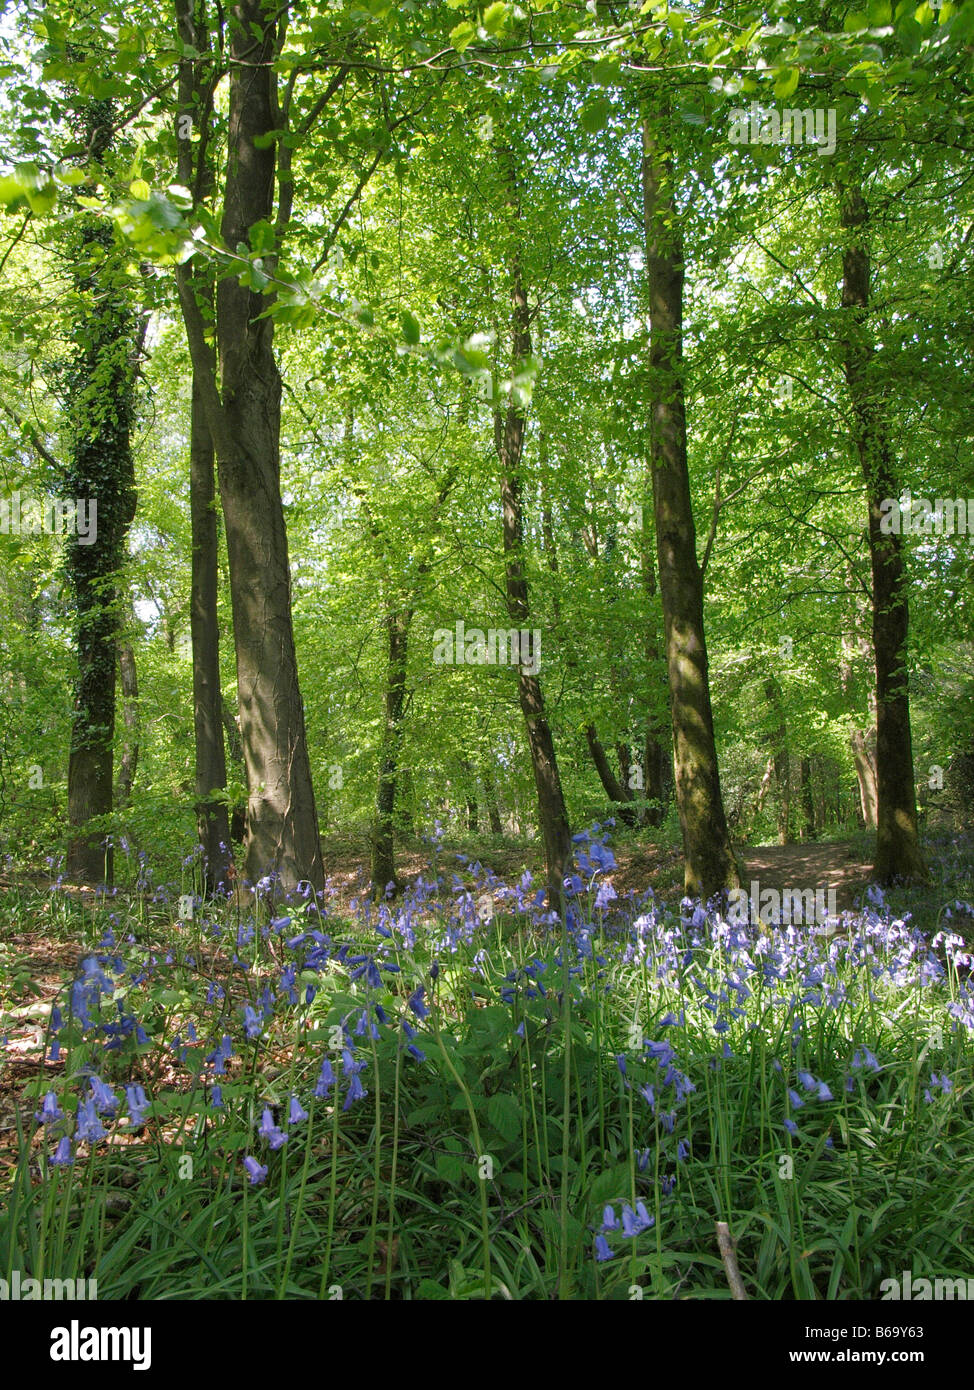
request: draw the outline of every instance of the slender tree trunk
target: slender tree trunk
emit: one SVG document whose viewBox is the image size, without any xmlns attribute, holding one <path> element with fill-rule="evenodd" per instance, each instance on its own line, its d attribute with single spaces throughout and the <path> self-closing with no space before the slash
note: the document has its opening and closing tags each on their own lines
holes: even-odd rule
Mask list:
<svg viewBox="0 0 974 1390">
<path fill-rule="evenodd" d="M 884 402 L 875 381 L 875 350 L 868 325 L 870 278 L 870 263 L 866 240 L 868 209 L 859 186 L 843 191 L 841 206 L 842 225 L 847 237 L 843 260 L 842 305 L 852 320 L 845 344 L 845 372 L 856 423 L 856 443 L 865 483 L 869 516 L 868 532 L 873 586 L 873 644 L 875 653 L 877 724 L 876 768 L 877 778 L 877 846 L 873 870 L 878 882 L 926 880 L 927 874 L 919 845 L 908 688 L 908 584 L 901 536 L 882 534 L 882 500 L 899 496 L 890 442 L 883 421 Z"/>
<path fill-rule="evenodd" d="M 232 852 L 227 804 L 212 800 L 213 793 L 226 790 L 226 765 L 223 731 L 224 708 L 220 677 L 218 602 L 218 528 L 215 501 L 215 458 L 205 402 L 205 386 L 194 367 L 191 391 L 190 440 L 191 590 L 190 597 L 195 748 L 195 782 L 197 833 L 202 853 L 203 892 L 207 897 L 228 881 Z M 211 65 L 184 58 L 179 65 L 179 113 L 196 126 L 197 140 L 177 139 L 177 166 L 181 184 L 193 191 L 196 205 L 211 197 L 215 181 L 212 162 L 208 155 L 209 121 L 216 78 Z M 212 47 L 205 19 L 190 0 L 176 0 L 177 27 L 182 42 L 200 54 L 209 53 Z M 205 266 L 194 275 L 194 292 L 212 319 L 215 297 L 213 272 Z M 215 380 L 215 351 L 208 337 L 205 344 L 207 377 Z"/>
<path fill-rule="evenodd" d="M 802 815 L 802 826 L 801 837 L 804 842 L 812 841 L 816 838 L 815 805 L 813 790 L 811 757 L 803 757 L 800 762 L 800 770 L 799 774 L 801 793 Z"/>
<path fill-rule="evenodd" d="M 660 654 L 655 617 L 657 586 L 655 565 L 649 520 L 650 507 L 643 507 L 641 533 L 641 577 L 647 604 L 644 653 L 647 677 L 647 686 L 650 691 L 650 707 L 647 711 L 644 740 L 645 796 L 648 803 L 645 818 L 647 824 L 657 828 L 662 822 L 666 812 L 664 776 L 668 751 L 665 725 L 654 708 L 652 698 L 657 672 L 660 668 Z"/>
<path fill-rule="evenodd" d="M 207 354 L 205 323 L 186 265 L 178 268 L 177 278 L 194 368 L 199 379 L 216 456 L 227 539 L 242 740 L 249 788 L 245 869 L 250 881 L 276 873 L 281 890 L 291 889 L 302 879 L 322 888 L 324 876 L 293 632 L 287 538 L 281 497 L 279 448 L 281 381 L 273 350 L 272 296 L 254 292 L 234 277 L 221 278 L 217 291 L 217 341 L 222 397 L 218 394 Z M 277 17 L 258 0 L 240 0 L 231 10 L 228 163 L 221 234 L 228 246 L 248 245 L 253 225 L 272 221 L 275 178 L 276 79 Z"/>
<path fill-rule="evenodd" d="M 778 794 L 778 812 L 777 816 L 779 843 L 784 845 L 791 842 L 790 825 L 790 763 L 787 742 L 787 728 L 780 685 L 775 677 L 769 675 L 764 682 L 764 693 L 772 712 L 774 723 L 771 733 L 775 782 Z"/>
<path fill-rule="evenodd" d="M 604 749 L 598 738 L 594 724 L 587 724 L 585 732 L 590 753 L 606 794 L 615 805 L 620 817 L 626 825 L 633 827 L 637 824 L 638 818 L 635 807 L 631 805 L 632 795 L 628 788 L 619 781 L 614 774 Z"/>
<path fill-rule="evenodd" d="M 130 805 L 139 756 L 140 723 L 138 678 L 133 648 L 127 640 L 117 646 L 119 678 L 123 700 L 123 720 L 125 731 L 116 790 L 116 805 L 121 809 Z"/>
<path fill-rule="evenodd" d="M 110 224 L 93 215 L 83 215 L 73 258 L 74 284 L 79 303 L 65 413 L 70 428 L 69 461 L 64 475 L 65 493 L 96 507 L 97 536 L 93 544 L 81 545 L 75 535 L 67 544 L 66 569 L 74 613 L 78 663 L 68 774 L 68 821 L 72 830 L 67 857 L 68 873 L 90 882 L 113 881 L 113 854 L 104 848 L 105 830 L 85 831 L 89 819 L 110 814 L 113 808 L 113 743 L 115 722 L 116 644 L 119 622 L 117 577 L 125 558 L 125 537 L 135 513 L 136 498 L 130 437 L 135 397 L 135 363 L 140 337 L 131 305 L 119 283 L 124 272 Z M 80 112 L 80 135 L 95 166 L 108 154 L 114 133 L 111 102 L 87 101 Z"/>
<path fill-rule="evenodd" d="M 383 897 L 389 884 L 397 885 L 394 858 L 396 790 L 403 725 L 407 671 L 408 633 L 413 611 L 400 609 L 387 612 L 385 623 L 387 647 L 387 673 L 385 703 L 385 722 L 376 803 L 376 817 L 372 834 L 371 874 L 374 896 Z"/>
<path fill-rule="evenodd" d="M 682 338 L 684 272 L 682 231 L 675 202 L 671 162 L 656 143 L 649 119 L 643 122 L 643 174 L 646 250 L 651 320 L 650 360 L 652 376 L 652 475 L 659 583 L 662 600 L 673 734 L 675 782 L 684 849 L 686 893 L 706 898 L 740 885 L 740 875 L 730 841 L 721 794 L 709 684 L 703 609 L 703 580 L 698 560 L 687 459 Z"/>
<path fill-rule="evenodd" d="M 483 765 L 482 776 L 491 834 L 500 837 L 503 833 L 503 827 L 500 815 L 495 780 L 489 762 L 485 761 Z"/>
<path fill-rule="evenodd" d="M 195 779 L 197 831 L 203 857 L 203 887 L 207 896 L 229 881 L 231 835 L 226 803 L 212 800 L 212 793 L 226 790 L 226 767 L 223 725 L 223 702 L 219 667 L 218 578 L 218 534 L 215 507 L 214 456 L 201 394 L 194 380 L 191 405 L 190 468 L 190 501 L 192 540 L 191 619 L 195 745 Z"/>
</svg>

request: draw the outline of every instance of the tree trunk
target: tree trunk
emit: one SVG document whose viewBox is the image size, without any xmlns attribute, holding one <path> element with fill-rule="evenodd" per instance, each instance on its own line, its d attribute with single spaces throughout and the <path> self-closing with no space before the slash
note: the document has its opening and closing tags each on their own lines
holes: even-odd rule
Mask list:
<svg viewBox="0 0 974 1390">
<path fill-rule="evenodd" d="M 657 632 L 654 616 L 657 591 L 656 572 L 649 526 L 649 507 L 643 507 L 641 533 L 641 577 L 647 604 L 646 638 L 644 651 L 650 702 L 647 714 L 644 739 L 645 795 L 647 803 L 645 823 L 657 828 L 665 817 L 665 766 L 668 753 L 665 726 L 653 705 L 652 693 L 655 688 L 656 673 L 660 667 L 660 655 Z"/>
<path fill-rule="evenodd" d="M 385 722 L 376 801 L 376 816 L 372 834 L 371 865 L 372 890 L 375 897 L 382 899 L 389 884 L 397 886 L 394 858 L 396 788 L 403 729 L 407 668 L 408 634 L 413 610 L 397 610 L 387 613 L 385 623 L 387 646 L 387 673 L 385 703 Z"/>
<path fill-rule="evenodd" d="M 200 391 L 194 380 L 191 407 L 190 466 L 190 499 L 192 539 L 191 620 L 195 746 L 195 779 L 197 832 L 202 851 L 203 890 L 209 896 L 228 882 L 231 857 L 228 810 L 225 803 L 212 800 L 212 793 L 226 790 L 226 768 L 219 658 L 218 587 L 218 536 L 215 497 L 213 451 Z"/>
<path fill-rule="evenodd" d="M 118 644 L 118 660 L 119 678 L 123 699 L 123 719 L 125 731 L 116 790 L 116 803 L 119 809 L 129 806 L 132 798 L 132 791 L 138 763 L 140 727 L 138 679 L 133 647 L 126 641 Z"/>
<path fill-rule="evenodd" d="M 276 873 L 281 890 L 293 889 L 302 879 L 322 888 L 324 876 L 293 633 L 287 538 L 281 497 L 279 448 L 281 381 L 273 350 L 272 296 L 254 292 L 232 276 L 221 279 L 217 291 L 217 339 L 222 401 L 208 360 L 205 325 L 186 265 L 178 268 L 178 286 L 195 372 L 199 379 L 216 456 L 227 540 L 242 740 L 249 788 L 245 872 L 251 881 Z M 230 50 L 229 151 L 221 235 L 228 246 L 248 245 L 253 225 L 271 221 L 275 180 L 276 77 L 275 70 L 277 23 L 258 0 L 240 0 L 232 9 Z"/>
<path fill-rule="evenodd" d="M 67 873 L 90 882 L 113 881 L 113 854 L 104 848 L 105 830 L 83 831 L 91 817 L 110 815 L 113 807 L 113 746 L 115 715 L 118 573 L 125 559 L 125 537 L 135 513 L 136 498 L 130 436 L 134 408 L 136 359 L 140 340 L 136 320 L 120 281 L 125 275 L 110 225 L 91 213 L 80 217 L 77 249 L 73 252 L 74 286 L 79 303 L 65 409 L 70 430 L 69 459 L 64 478 L 66 496 L 87 499 L 89 508 L 96 507 L 97 540 L 83 546 L 75 535 L 67 545 L 66 569 L 73 608 L 78 661 L 68 774 L 68 819 L 72 832 L 67 853 Z M 108 154 L 114 134 L 111 103 L 89 101 L 82 107 L 79 133 L 95 166 Z"/>
<path fill-rule="evenodd" d="M 919 845 L 908 688 L 908 584 L 901 536 L 881 532 L 882 500 L 899 496 L 890 444 L 883 420 L 884 402 L 875 382 L 874 347 L 868 326 L 870 263 L 865 234 L 869 211 L 859 186 L 843 191 L 840 215 L 847 240 L 843 258 L 842 304 L 853 324 L 845 340 L 845 372 L 856 423 L 856 442 L 866 489 L 869 518 L 868 532 L 873 588 L 873 643 L 875 655 L 877 722 L 876 766 L 877 782 L 877 845 L 873 871 L 879 883 L 922 881 L 928 877 Z"/>
<path fill-rule="evenodd" d="M 800 771 L 799 775 L 801 792 L 802 822 L 801 839 L 805 842 L 812 841 L 816 838 L 815 803 L 813 792 L 811 757 L 803 757 L 800 761 Z"/>
<path fill-rule="evenodd" d="M 526 727 L 537 796 L 540 827 L 545 853 L 549 911 L 561 914 L 564 880 L 571 858 L 571 833 L 551 731 L 547 718 L 538 670 L 537 652 L 530 653 L 535 659 L 525 663 L 523 649 L 518 670 L 518 695 Z M 525 429 L 524 413 L 515 400 L 512 388 L 507 411 L 494 410 L 495 448 L 500 465 L 506 602 L 509 619 L 521 630 L 530 630 L 531 615 L 523 552 L 524 522 L 521 471 Z M 514 250 L 511 265 L 512 342 L 514 367 L 531 354 L 530 315 L 518 249 Z M 510 195 L 509 209 L 516 224 L 520 216 L 519 196 L 509 150 L 501 152 Z"/>
<path fill-rule="evenodd" d="M 684 269 L 681 226 L 675 203 L 671 162 L 657 146 L 648 118 L 643 124 L 643 176 L 647 270 L 651 313 L 652 475 L 659 583 L 663 609 L 674 748 L 674 770 L 685 862 L 685 892 L 705 899 L 740 885 L 740 875 L 729 837 L 720 786 L 709 685 L 703 610 L 703 581 L 698 559 L 687 461 L 682 340 Z"/>
<path fill-rule="evenodd" d="M 218 529 L 215 505 L 214 452 L 205 403 L 205 386 L 194 369 L 191 391 L 190 444 L 191 590 L 190 594 L 195 750 L 195 782 L 197 833 L 202 853 L 202 888 L 207 897 L 230 880 L 231 836 L 227 804 L 212 800 L 213 793 L 226 790 L 226 764 L 223 732 L 224 708 L 220 680 L 218 602 Z M 212 161 L 208 154 L 208 133 L 215 78 L 213 67 L 185 58 L 179 64 L 179 109 L 197 128 L 197 142 L 182 138 L 177 142 L 177 166 L 181 184 L 192 190 L 197 204 L 211 196 L 215 182 Z M 177 25 L 181 41 L 201 54 L 211 52 L 210 36 L 204 19 L 196 14 L 193 0 L 176 0 Z M 212 319 L 214 303 L 214 276 L 206 266 L 194 276 L 194 291 Z M 215 379 L 215 354 L 208 337 L 206 342 L 207 376 Z"/>
<path fill-rule="evenodd" d="M 504 833 L 499 810 L 495 780 L 489 762 L 484 761 L 482 775 L 491 835 L 500 836 Z"/>
<path fill-rule="evenodd" d="M 590 753 L 606 794 L 615 805 L 620 817 L 627 826 L 634 827 L 638 819 L 635 807 L 631 806 L 632 795 L 628 788 L 623 786 L 614 774 L 604 749 L 600 742 L 594 725 L 590 723 L 586 727 L 586 737 Z"/>
</svg>

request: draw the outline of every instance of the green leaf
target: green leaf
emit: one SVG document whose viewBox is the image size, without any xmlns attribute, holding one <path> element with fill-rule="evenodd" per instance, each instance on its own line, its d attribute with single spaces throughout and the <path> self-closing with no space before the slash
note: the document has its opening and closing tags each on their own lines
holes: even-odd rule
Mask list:
<svg viewBox="0 0 974 1390">
<path fill-rule="evenodd" d="M 784 68 L 779 71 L 773 86 L 773 91 L 776 98 L 785 100 L 791 97 L 799 85 L 800 73 L 799 68 Z"/>
<path fill-rule="evenodd" d="M 611 109 L 611 105 L 607 98 L 599 98 L 586 105 L 581 114 L 581 125 L 585 131 L 592 134 L 597 133 L 606 127 Z"/>
<path fill-rule="evenodd" d="M 861 12 L 850 12 L 845 17 L 843 24 L 844 31 L 848 33 L 856 33 L 866 31 L 869 27 L 869 19 L 867 15 Z"/>
<path fill-rule="evenodd" d="M 400 315 L 400 325 L 404 341 L 411 347 L 419 346 L 421 336 L 420 324 L 417 317 L 407 310 Z"/>
<path fill-rule="evenodd" d="M 489 1122 L 506 1141 L 514 1141 L 521 1132 L 521 1116 L 520 1107 L 511 1095 L 500 1093 L 490 1097 L 487 1109 Z"/>
<path fill-rule="evenodd" d="M 490 4 L 482 17 L 482 24 L 487 33 L 494 36 L 500 32 L 508 18 L 508 5 L 502 0 L 495 0 L 495 3 Z"/>
<path fill-rule="evenodd" d="M 457 25 L 450 33 L 450 41 L 453 47 L 459 52 L 463 52 L 476 36 L 476 26 L 466 21 Z"/>
</svg>

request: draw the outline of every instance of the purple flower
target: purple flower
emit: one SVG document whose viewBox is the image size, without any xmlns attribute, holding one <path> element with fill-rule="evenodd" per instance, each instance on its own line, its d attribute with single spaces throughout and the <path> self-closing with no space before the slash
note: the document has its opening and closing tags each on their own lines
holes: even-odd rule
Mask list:
<svg viewBox="0 0 974 1390">
<path fill-rule="evenodd" d="M 133 1084 L 125 1088 L 131 1128 L 141 1128 L 144 1124 L 144 1111 L 148 1107 L 149 1102 L 141 1085 Z"/>
<path fill-rule="evenodd" d="M 608 1204 L 604 1207 L 603 1214 L 603 1221 L 602 1228 L 603 1232 L 611 1230 L 618 1230 L 620 1225 L 619 1221 L 615 1214 L 613 1206 Z"/>
<path fill-rule="evenodd" d="M 222 1096 L 222 1087 L 215 1083 L 211 1088 L 211 1101 L 210 1103 L 212 1108 L 223 1108 L 224 1104 Z"/>
<path fill-rule="evenodd" d="M 614 1253 L 611 1249 L 604 1235 L 598 1234 L 595 1238 L 595 1257 L 597 1261 L 603 1262 L 614 1258 Z"/>
<path fill-rule="evenodd" d="M 424 1002 L 424 986 L 418 986 L 408 1000 L 408 1006 L 416 1015 L 419 1019 L 426 1019 L 429 1015 L 429 1011 Z"/>
<path fill-rule="evenodd" d="M 109 1086 L 93 1074 L 89 1079 L 95 1108 L 99 1114 L 112 1114 L 119 1107 L 119 1100 Z"/>
<path fill-rule="evenodd" d="M 308 1114 L 302 1107 L 297 1097 L 292 1095 L 290 1099 L 289 1124 L 295 1125 L 300 1123 L 308 1118 Z"/>
<path fill-rule="evenodd" d="M 363 1087 L 358 1075 L 356 1074 L 351 1077 L 345 1102 L 343 1105 L 343 1111 L 349 1109 L 352 1104 L 356 1101 L 364 1098 L 368 1093 Z"/>
<path fill-rule="evenodd" d="M 253 1039 L 259 1037 L 261 1033 L 261 1022 L 258 1018 L 254 1010 L 250 1005 L 246 1005 L 244 1009 L 244 1018 L 245 1034 L 248 1039 Z"/>
<path fill-rule="evenodd" d="M 64 1118 L 63 1112 L 59 1109 L 55 1092 L 50 1091 L 45 1095 L 41 1109 L 35 1116 L 43 1125 L 48 1125 Z"/>
<path fill-rule="evenodd" d="M 49 1163 L 54 1166 L 67 1166 L 73 1164 L 74 1159 L 71 1153 L 70 1143 L 68 1137 L 64 1136 L 59 1142 L 54 1154 L 49 1157 Z"/>
<path fill-rule="evenodd" d="M 261 1137 L 268 1141 L 272 1150 L 280 1149 L 287 1140 L 287 1134 L 283 1132 L 275 1125 L 270 1108 L 264 1107 L 262 1121 L 258 1131 Z"/>
<path fill-rule="evenodd" d="M 243 1159 L 244 1166 L 248 1173 L 250 1182 L 253 1185 L 259 1184 L 266 1179 L 268 1172 L 267 1166 L 261 1166 L 255 1158 L 248 1156 Z"/>
<path fill-rule="evenodd" d="M 76 1139 L 91 1142 L 96 1142 L 106 1136 L 106 1132 L 98 1117 L 94 1099 L 80 1101 L 77 1114 L 77 1120 Z"/>
<path fill-rule="evenodd" d="M 326 1098 L 335 1081 L 335 1075 L 327 1054 L 323 1059 L 318 1080 L 315 1087 L 314 1093 L 317 1099 Z"/>
<path fill-rule="evenodd" d="M 622 1209 L 622 1225 L 624 1237 L 636 1237 L 642 1230 L 651 1228 L 655 1223 L 655 1217 L 651 1217 L 642 1201 L 636 1203 L 635 1213 L 628 1204 L 624 1203 Z"/>
<path fill-rule="evenodd" d="M 783 1122 L 784 1127 L 791 1135 L 798 1135 L 799 1132 L 798 1127 L 794 1120 L 787 1118 Z"/>
</svg>

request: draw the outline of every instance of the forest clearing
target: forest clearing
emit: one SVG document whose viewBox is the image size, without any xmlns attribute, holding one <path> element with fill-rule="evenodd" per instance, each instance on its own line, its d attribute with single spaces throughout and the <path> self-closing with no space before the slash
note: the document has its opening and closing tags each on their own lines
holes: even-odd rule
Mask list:
<svg viewBox="0 0 974 1390">
<path fill-rule="evenodd" d="M 830 1324 L 818 1305 L 955 1302 L 974 1291 L 974 561 L 974 431 L 968 366 L 974 334 L 973 0 L 865 0 L 860 8 L 590 0 L 246 0 L 18 1 L 0 6 L 0 1302 L 44 1303 L 54 1361 L 140 1361 L 54 1306 L 177 1302 L 620 1302 L 803 1305 L 777 1332 L 783 1363 Z M 897 1359 L 876 1325 L 844 1359 Z M 913 1310 L 889 1341 L 923 1336 Z"/>
</svg>

